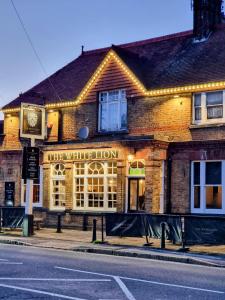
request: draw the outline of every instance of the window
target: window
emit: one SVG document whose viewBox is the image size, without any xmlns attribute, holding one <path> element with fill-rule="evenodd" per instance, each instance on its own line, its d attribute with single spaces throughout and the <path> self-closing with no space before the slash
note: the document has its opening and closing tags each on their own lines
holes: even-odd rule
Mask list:
<svg viewBox="0 0 225 300">
<path fill-rule="evenodd" d="M 192 165 L 192 212 L 207 213 L 224 213 L 225 206 L 224 203 L 225 200 L 223 195 L 224 191 L 225 179 L 225 161 L 202 161 L 200 162 L 193 162 Z"/>
<path fill-rule="evenodd" d="M 117 162 L 92 162 L 90 163 L 74 163 L 74 206 L 76 210 L 83 210 L 114 211 L 116 210 L 117 196 Z"/>
<path fill-rule="evenodd" d="M 198 124 L 204 124 L 220 122 L 225 122 L 225 111 L 224 113 L 225 107 L 224 103 L 225 97 L 225 92 L 223 91 L 218 91 L 214 92 L 211 92 L 194 94 L 193 101 L 193 123 Z"/>
<path fill-rule="evenodd" d="M 66 204 L 65 197 L 65 168 L 64 164 L 60 163 L 59 163 L 51 166 L 51 208 L 54 209 L 65 209 Z"/>
<path fill-rule="evenodd" d="M 40 171 L 39 178 L 39 179 L 34 180 L 33 183 L 33 206 L 36 207 L 42 207 L 43 191 L 43 170 L 41 166 L 40 165 L 39 173 Z M 21 205 L 25 205 L 26 201 L 26 193 L 27 181 L 23 179 L 22 178 L 21 189 Z"/>
<path fill-rule="evenodd" d="M 145 164 L 144 160 L 136 160 L 129 163 L 129 169 L 128 174 L 131 176 L 145 176 Z"/>
<path fill-rule="evenodd" d="M 124 90 L 115 90 L 113 91 L 105 92 L 101 92 L 99 95 L 99 131 L 118 131 L 123 130 L 127 128 L 127 106 L 126 91 Z"/>
</svg>

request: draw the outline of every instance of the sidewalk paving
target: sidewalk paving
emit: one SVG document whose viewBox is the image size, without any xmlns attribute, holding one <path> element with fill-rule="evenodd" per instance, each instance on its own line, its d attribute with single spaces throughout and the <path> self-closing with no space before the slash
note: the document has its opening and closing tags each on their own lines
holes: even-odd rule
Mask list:
<svg viewBox="0 0 225 300">
<path fill-rule="evenodd" d="M 105 237 L 106 244 L 91 243 L 92 237 L 92 231 L 84 231 L 68 229 L 63 229 L 63 233 L 56 233 L 56 229 L 44 228 L 35 232 L 35 235 L 31 237 L 23 237 L 21 230 L 16 230 L 14 231 L 10 230 L 6 231 L 0 235 L 0 243 L 6 243 L 48 248 L 75 251 L 113 255 L 134 257 L 154 259 L 204 265 L 210 266 L 225 267 L 225 245 L 199 245 L 191 246 L 188 253 L 176 252 L 181 247 L 166 241 L 166 250 L 160 250 L 160 240 L 154 239 L 150 240 L 152 246 L 143 246 L 146 242 L 145 238 L 111 237 Z M 97 232 L 97 238 L 99 242 L 101 239 L 101 232 Z"/>
</svg>

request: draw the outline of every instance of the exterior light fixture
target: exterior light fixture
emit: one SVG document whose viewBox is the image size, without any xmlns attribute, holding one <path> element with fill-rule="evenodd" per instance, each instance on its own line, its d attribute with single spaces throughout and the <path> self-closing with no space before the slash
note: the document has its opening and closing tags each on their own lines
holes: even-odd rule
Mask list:
<svg viewBox="0 0 225 300">
<path fill-rule="evenodd" d="M 134 155 L 130 154 L 129 153 L 128 157 L 127 157 L 129 162 L 133 161 L 134 157 Z"/>
</svg>

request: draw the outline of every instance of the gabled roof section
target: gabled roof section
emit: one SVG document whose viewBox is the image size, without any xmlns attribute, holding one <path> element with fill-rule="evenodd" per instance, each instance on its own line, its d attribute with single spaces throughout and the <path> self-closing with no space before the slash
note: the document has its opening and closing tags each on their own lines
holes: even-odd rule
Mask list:
<svg viewBox="0 0 225 300">
<path fill-rule="evenodd" d="M 193 35 L 192 31 L 183 32 L 175 34 L 152 39 L 94 50 L 85 52 L 76 59 L 52 75 L 5 106 L 4 105 L 3 110 L 19 108 L 21 102 L 29 102 L 44 105 L 48 107 L 57 106 L 73 105 L 81 102 L 85 97 L 95 81 L 101 76 L 103 69 L 110 59 L 115 59 L 121 68 L 138 87 L 143 94 L 151 96 L 186 92 L 190 92 L 213 89 L 225 88 L 225 27 L 222 23 L 206 42 L 202 43 L 193 43 Z M 49 83 L 49 78 L 55 88 L 54 91 Z"/>
</svg>

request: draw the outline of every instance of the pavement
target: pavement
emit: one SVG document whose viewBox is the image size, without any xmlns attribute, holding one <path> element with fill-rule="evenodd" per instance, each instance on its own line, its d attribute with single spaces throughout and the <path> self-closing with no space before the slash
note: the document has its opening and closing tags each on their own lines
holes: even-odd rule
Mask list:
<svg viewBox="0 0 225 300">
<path fill-rule="evenodd" d="M 150 239 L 151 245 L 149 246 L 143 246 L 146 242 L 144 238 L 112 237 L 104 237 L 105 243 L 101 244 L 101 232 L 97 232 L 97 243 L 92 243 L 92 231 L 86 231 L 67 229 L 63 229 L 62 233 L 56 233 L 56 229 L 47 228 L 43 228 L 40 230 L 36 230 L 34 236 L 30 237 L 23 237 L 21 230 L 5 230 L 5 232 L 0 234 L 0 243 L 7 244 L 14 244 L 26 246 L 32 246 L 42 248 L 48 248 L 73 251 L 76 252 L 93 253 L 129 257 L 135 257 L 149 259 L 178 262 L 183 263 L 201 265 L 219 267 L 225 268 L 225 245 L 217 245 L 213 246 L 209 245 L 199 245 L 190 247 L 190 251 L 186 253 L 179 252 L 180 245 L 174 245 L 167 241 L 166 244 L 166 250 L 160 249 L 160 241 L 156 239 Z"/>
</svg>

